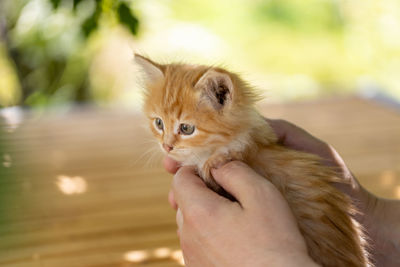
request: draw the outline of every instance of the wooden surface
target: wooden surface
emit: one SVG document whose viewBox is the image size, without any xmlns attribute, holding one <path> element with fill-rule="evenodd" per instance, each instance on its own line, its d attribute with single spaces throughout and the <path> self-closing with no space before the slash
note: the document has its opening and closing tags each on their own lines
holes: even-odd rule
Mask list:
<svg viewBox="0 0 400 267">
<path fill-rule="evenodd" d="M 91 266 L 180 266 L 179 243 L 176 236 L 175 215 L 166 202 L 171 178 L 161 167 L 159 149 L 146 129 L 147 125 L 141 115 L 124 111 L 86 110 L 43 115 L 23 113 L 22 121 L 11 117 L 1 121 L 2 134 L 0 138 L 0 266 L 20 267 L 47 266 L 56 267 Z M 283 118 L 292 121 L 335 146 L 362 184 L 375 194 L 391 198 L 400 198 L 400 113 L 376 103 L 356 98 L 345 98 L 279 105 L 262 106 L 263 115 L 275 118 Z"/>
</svg>

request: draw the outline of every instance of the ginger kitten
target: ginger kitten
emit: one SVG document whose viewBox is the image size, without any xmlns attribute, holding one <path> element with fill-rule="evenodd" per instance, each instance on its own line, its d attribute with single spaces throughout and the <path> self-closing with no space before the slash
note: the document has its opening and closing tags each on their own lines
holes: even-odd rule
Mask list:
<svg viewBox="0 0 400 267">
<path fill-rule="evenodd" d="M 323 266 L 370 266 L 363 234 L 360 226 L 352 217 L 355 212 L 349 198 L 334 187 L 332 183 L 342 182 L 334 170 L 321 164 L 321 159 L 314 155 L 289 149 L 277 144 L 277 139 L 271 128 L 253 106 L 258 97 L 245 82 L 236 75 L 220 68 L 196 65 L 178 64 L 160 65 L 140 55 L 135 55 L 135 60 L 143 69 L 147 77 L 145 94 L 144 111 L 149 118 L 150 128 L 163 150 L 172 158 L 184 165 L 196 165 L 199 174 L 210 188 L 224 195 L 229 196 L 214 180 L 210 172 L 211 168 L 231 160 L 242 160 L 275 185 L 285 197 L 296 218 L 301 232 L 305 238 L 309 254 L 315 261 Z"/>
</svg>

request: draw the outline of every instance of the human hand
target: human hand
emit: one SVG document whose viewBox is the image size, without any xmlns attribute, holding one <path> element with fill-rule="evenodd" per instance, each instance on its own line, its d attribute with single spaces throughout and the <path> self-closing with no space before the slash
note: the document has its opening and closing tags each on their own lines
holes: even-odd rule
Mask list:
<svg viewBox="0 0 400 267">
<path fill-rule="evenodd" d="M 277 136 L 280 144 L 292 149 L 313 154 L 320 156 L 324 164 L 336 168 L 345 183 L 337 185 L 338 189 L 347 194 L 353 199 L 355 199 L 358 204 L 363 206 L 357 207 L 361 210 L 368 210 L 371 205 L 375 202 L 375 197 L 362 188 L 345 164 L 343 160 L 332 146 L 322 141 L 300 128 L 293 124 L 283 120 L 279 120 L 265 119 L 272 128 Z M 163 162 L 164 168 L 174 175 L 179 168 L 179 163 L 170 158 L 166 157 Z M 176 203 L 174 203 L 174 197 L 172 191 L 169 194 L 169 201 L 172 207 L 176 208 Z"/>
<path fill-rule="evenodd" d="M 266 179 L 259 175 L 244 163 L 233 160 L 220 168 L 212 170 L 212 175 L 221 186 L 236 198 L 238 202 L 233 202 L 221 196 L 209 189 L 191 167 L 183 167 L 178 170 L 174 178 L 172 188 L 174 197 L 173 206 L 178 207 L 177 216 L 178 232 L 186 266 L 272 266 L 317 266 L 308 255 L 304 239 L 300 233 L 294 217 L 287 203 L 279 191 Z M 176 165 L 166 165 L 171 172 L 176 170 L 169 167 Z"/>
<path fill-rule="evenodd" d="M 338 189 L 350 196 L 360 212 L 356 218 L 365 229 L 369 237 L 371 257 L 376 266 L 400 266 L 400 202 L 398 201 L 379 198 L 370 193 L 361 186 L 355 177 L 350 171 L 340 156 L 332 146 L 316 138 L 304 130 L 284 120 L 276 120 L 266 119 L 277 135 L 279 143 L 289 148 L 296 150 L 314 154 L 320 156 L 324 163 L 337 169 L 342 178 L 345 183 L 336 185 Z M 179 167 L 178 163 L 168 158 L 164 158 L 164 166 L 170 173 L 175 173 Z M 172 207 L 177 208 L 172 190 L 169 195 L 169 201 Z"/>
<path fill-rule="evenodd" d="M 375 266 L 400 266 L 400 201 L 383 199 L 372 194 L 362 187 L 346 165 L 344 161 L 332 146 L 316 138 L 304 130 L 295 125 L 283 120 L 276 120 L 266 119 L 269 124 L 274 130 L 278 138 L 278 142 L 285 146 L 296 150 L 315 154 L 321 157 L 326 165 L 334 167 L 343 179 L 344 183 L 335 185 L 337 188 L 351 197 L 353 204 L 357 207 L 360 212 L 356 215 L 356 219 L 365 229 L 369 239 L 371 259 Z"/>
</svg>

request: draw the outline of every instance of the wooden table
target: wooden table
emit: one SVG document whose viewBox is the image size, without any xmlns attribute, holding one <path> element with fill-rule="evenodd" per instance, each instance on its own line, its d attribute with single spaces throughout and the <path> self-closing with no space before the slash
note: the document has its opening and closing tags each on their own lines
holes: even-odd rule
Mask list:
<svg viewBox="0 0 400 267">
<path fill-rule="evenodd" d="M 131 111 L 115 110 L 97 110 L 85 108 L 64 113 L 60 112 L 43 114 L 23 113 L 22 121 L 13 123 L 13 118 L 7 115 L 8 123 L 1 121 L 0 155 L 0 266 L 20 267 L 25 266 L 51 267 L 96 266 L 180 266 L 181 256 L 176 235 L 175 214 L 167 204 L 167 195 L 172 177 L 161 168 L 159 149 L 148 132 L 146 122 L 141 115 Z M 285 118 L 305 128 L 315 135 L 335 146 L 363 185 L 376 194 L 387 198 L 400 198 L 400 112 L 377 103 L 355 97 L 351 98 L 339 98 L 307 102 L 262 106 L 262 113 L 273 118 Z"/>
</svg>

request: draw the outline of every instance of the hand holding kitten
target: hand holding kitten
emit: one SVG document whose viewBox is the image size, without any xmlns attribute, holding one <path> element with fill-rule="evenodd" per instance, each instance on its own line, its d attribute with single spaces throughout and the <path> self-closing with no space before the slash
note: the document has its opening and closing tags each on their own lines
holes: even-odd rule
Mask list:
<svg viewBox="0 0 400 267">
<path fill-rule="evenodd" d="M 246 203 L 252 203 L 254 210 L 263 209 L 254 215 L 239 205 L 223 199 L 210 190 L 204 187 L 203 182 L 191 172 L 191 169 L 184 169 L 176 175 L 173 189 L 169 195 L 169 201 L 172 207 L 176 209 L 183 204 L 188 205 L 192 202 L 179 198 L 179 202 L 175 202 L 175 195 L 180 197 L 181 192 L 190 196 L 193 192 L 187 188 L 186 183 L 194 183 L 193 189 L 195 193 L 199 188 L 212 195 L 211 199 L 207 194 L 207 204 L 199 209 L 209 217 L 196 213 L 189 213 L 190 220 L 183 223 L 182 219 L 185 215 L 185 210 L 179 210 L 177 217 L 179 227 L 180 236 L 188 266 L 195 266 L 203 260 L 207 262 L 198 266 L 208 266 L 214 258 L 240 261 L 240 257 L 245 259 L 257 257 L 253 254 L 252 246 L 261 246 L 260 242 L 265 242 L 264 246 L 270 246 L 268 239 L 274 245 L 280 245 L 273 241 L 280 239 L 275 235 L 284 233 L 295 240 L 293 250 L 297 250 L 301 259 L 307 261 L 307 254 L 302 251 L 303 236 L 298 236 L 297 226 L 290 225 L 291 212 L 287 210 L 287 205 L 278 191 L 265 179 L 261 179 L 244 164 L 240 165 L 235 163 L 225 165 L 214 173 L 215 178 L 224 186 L 228 186 L 224 180 L 228 171 L 232 173 L 232 165 L 236 171 L 229 178 L 237 177 L 241 172 L 244 185 L 233 184 L 226 189 L 235 195 L 241 204 L 241 194 L 245 187 L 251 188 L 252 184 L 263 183 L 261 195 L 247 194 L 251 200 L 246 199 Z M 399 264 L 400 254 L 394 243 L 399 239 L 400 233 L 391 231 L 399 227 L 398 222 L 400 211 L 400 203 L 396 201 L 391 201 L 379 199 L 362 188 L 346 166 L 342 159 L 332 147 L 294 125 L 282 120 L 267 120 L 277 134 L 280 143 L 290 148 L 319 155 L 325 160 L 325 164 L 338 168 L 344 179 L 350 181 L 349 185 L 338 185 L 340 189 L 355 200 L 363 214 L 357 218 L 370 234 L 372 243 L 371 255 L 377 266 L 395 266 Z M 164 166 L 170 173 L 176 173 L 179 167 L 175 161 L 165 157 Z M 288 260 L 285 264 L 289 265 L 291 258 L 287 245 L 283 242 L 282 252 L 287 252 L 277 258 Z M 266 259 L 272 264 L 272 259 L 267 258 L 272 255 L 265 250 L 258 255 L 260 264 Z M 214 245 L 216 249 L 215 254 L 201 255 L 206 251 L 210 251 L 209 245 Z M 273 220 L 266 220 L 259 216 L 269 216 L 274 213 Z M 214 208 L 222 205 L 226 205 L 223 213 Z M 196 223 L 202 223 L 200 230 L 195 228 Z M 391 216 L 382 217 L 390 209 Z M 212 229 L 206 230 L 207 223 L 211 224 Z M 288 229 L 277 231 L 277 227 L 283 227 Z M 294 266 L 298 266 L 299 262 L 295 259 Z M 235 190 L 239 195 L 235 194 L 229 190 Z M 218 201 L 209 202 L 216 197 Z M 252 233 L 257 234 L 250 239 Z M 243 226 L 236 225 L 244 222 Z M 197 204 L 204 203 L 197 200 Z M 235 251 L 235 244 L 239 252 Z M 267 200 L 256 199 L 261 197 Z M 203 249 L 196 247 L 201 245 Z M 275 248 L 279 251 L 279 246 Z"/>
<path fill-rule="evenodd" d="M 172 188 L 178 209 L 177 216 L 178 232 L 186 266 L 306 266 L 317 266 L 308 255 L 306 244 L 299 230 L 295 219 L 287 203 L 281 194 L 270 182 L 259 175 L 244 163 L 237 161 L 233 161 L 218 169 L 213 169 L 212 173 L 218 183 L 236 198 L 239 202 L 233 202 L 219 195 L 208 188 L 191 167 L 181 167 L 175 175 Z"/>
<path fill-rule="evenodd" d="M 212 170 L 232 161 L 241 161 L 250 167 L 241 166 L 256 171 L 236 180 L 245 181 L 263 177 L 279 192 L 275 205 L 285 199 L 292 214 L 280 210 L 282 216 L 274 217 L 265 228 L 278 240 L 285 239 L 285 231 L 274 231 L 294 220 L 303 239 L 297 241 L 305 242 L 309 258 L 322 266 L 370 267 L 385 262 L 397 266 L 396 251 L 400 250 L 399 225 L 400 210 L 398 203 L 379 199 L 371 195 L 359 185 L 340 157 L 333 148 L 292 125 L 281 121 L 266 123 L 255 105 L 261 97 L 252 86 L 236 74 L 220 67 L 178 63 L 160 64 L 135 53 L 135 61 L 145 73 L 143 110 L 148 119 L 149 127 L 163 152 L 184 166 L 192 166 L 194 170 L 191 177 L 196 179 L 183 178 L 184 184 L 195 180 L 202 188 L 203 193 L 207 192 L 206 187 L 216 192 L 215 196 L 226 204 L 238 203 L 243 209 L 249 203 L 267 216 L 271 214 L 264 206 L 263 190 L 254 190 L 257 194 L 247 194 L 244 207 L 240 199 L 246 186 L 237 190 L 229 185 L 233 179 L 229 178 L 225 190 L 217 181 L 223 178 L 214 177 Z M 214 255 L 212 262 L 224 262 L 229 259 L 212 248 L 220 248 L 228 242 L 233 250 L 228 252 L 240 255 L 231 245 L 243 242 L 252 248 L 252 243 L 244 242 L 247 235 L 253 236 L 260 246 L 275 244 L 266 242 L 265 235 L 254 234 L 253 229 L 244 228 L 245 233 L 236 240 L 230 228 L 220 222 L 227 223 L 226 217 L 236 218 L 228 207 L 226 212 L 217 213 L 212 218 L 197 215 L 189 209 L 190 218 L 186 225 L 197 226 L 192 222 L 214 219 L 201 234 L 199 227 L 187 227 L 182 233 L 182 244 L 193 244 L 204 251 L 208 251 L 207 245 L 212 253 L 203 252 L 203 256 Z M 190 195 L 193 204 L 207 215 L 210 207 L 203 207 L 203 203 L 209 203 L 200 192 L 200 187 L 188 187 L 192 190 L 180 187 L 178 171 L 174 184 L 174 193 L 177 200 L 175 206 L 188 205 L 177 194 Z M 248 213 L 236 213 L 241 218 L 231 225 L 246 221 L 261 233 L 265 233 L 266 229 L 258 229 L 255 217 Z M 178 214 L 178 223 L 184 228 L 187 210 L 182 209 Z M 201 243 L 193 243 L 194 239 L 184 239 L 191 235 L 203 238 Z M 286 237 L 289 241 L 295 239 L 293 229 L 287 229 L 290 235 Z M 221 236 L 210 228 L 214 223 L 221 232 Z M 274 134 L 272 123 L 278 130 Z M 382 224 L 390 230 L 382 230 Z M 395 206 L 397 211 L 388 210 Z M 216 235 L 206 235 L 210 231 Z M 230 201 L 236 198 L 240 202 Z M 186 252 L 187 259 L 191 253 Z"/>
</svg>

